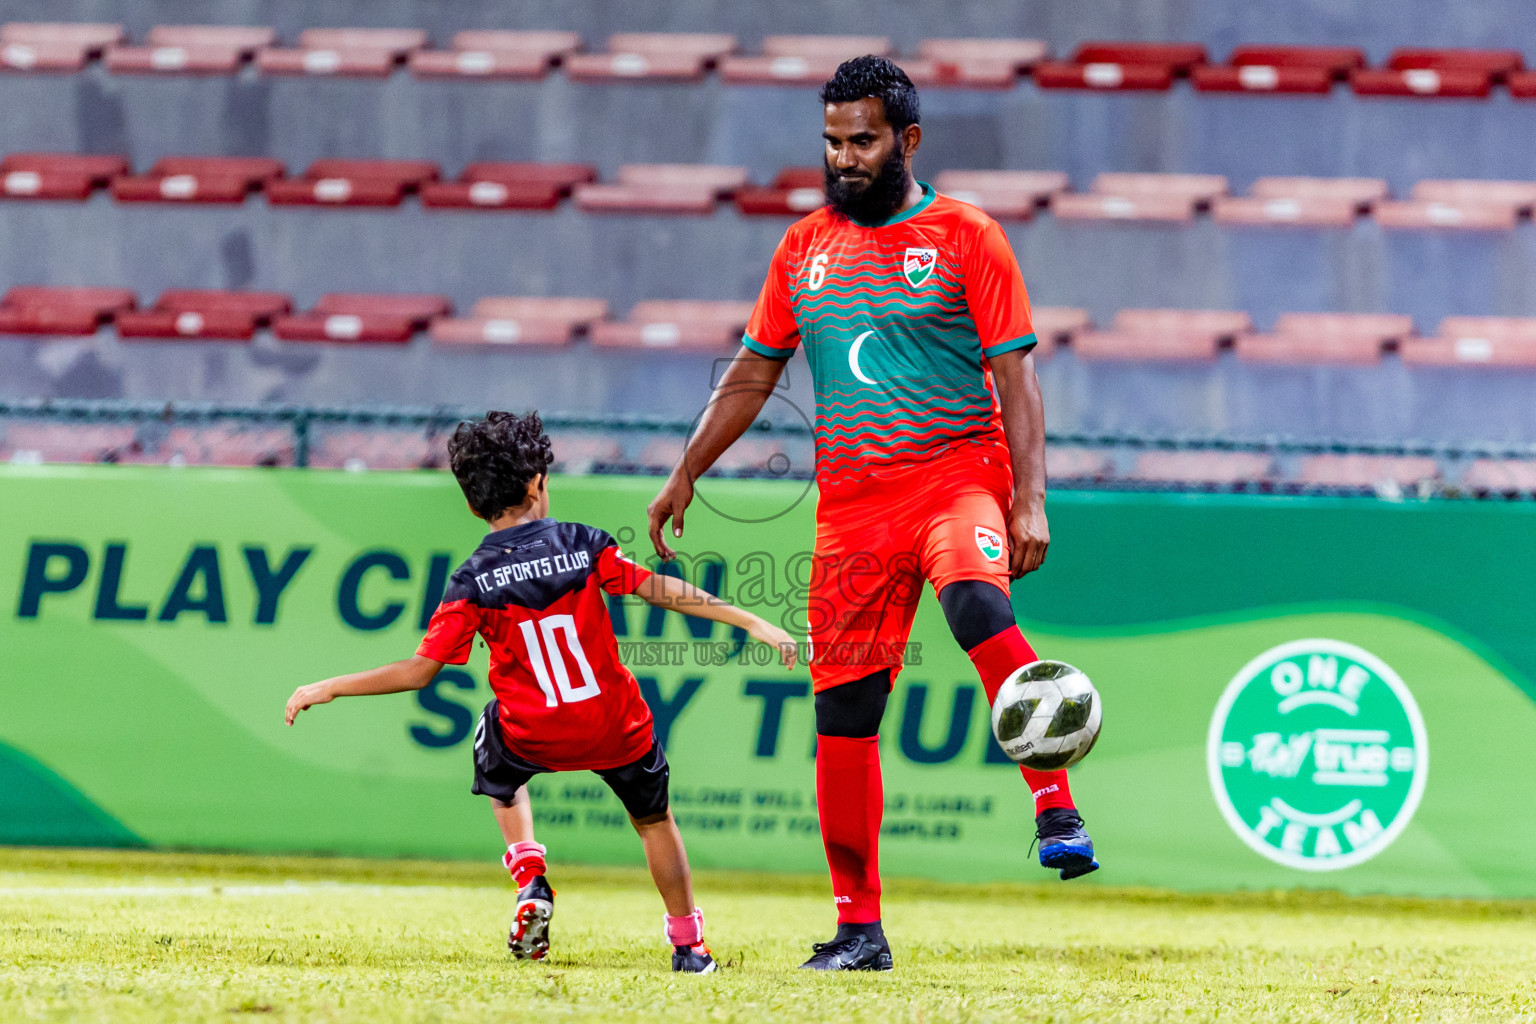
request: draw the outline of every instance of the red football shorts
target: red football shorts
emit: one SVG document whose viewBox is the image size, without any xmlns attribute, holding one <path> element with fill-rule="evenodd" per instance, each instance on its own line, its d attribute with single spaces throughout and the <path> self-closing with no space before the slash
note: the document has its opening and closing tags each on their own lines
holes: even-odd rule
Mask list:
<svg viewBox="0 0 1536 1024">
<path fill-rule="evenodd" d="M 817 508 L 817 530 L 808 608 L 811 678 L 816 692 L 889 668 L 893 682 L 898 671 L 925 579 L 938 591 L 957 580 L 986 580 L 1009 592 L 1007 514 L 1012 498 L 1012 477 L 1005 450 L 988 448 L 952 453 L 931 462 L 821 492 Z"/>
</svg>

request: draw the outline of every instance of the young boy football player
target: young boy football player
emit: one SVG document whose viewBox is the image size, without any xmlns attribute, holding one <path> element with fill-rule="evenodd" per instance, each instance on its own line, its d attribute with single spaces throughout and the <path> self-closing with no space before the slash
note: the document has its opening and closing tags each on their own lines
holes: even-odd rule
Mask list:
<svg viewBox="0 0 1536 1024">
<path fill-rule="evenodd" d="M 519 959 L 542 959 L 548 951 L 554 892 L 546 881 L 545 847 L 536 842 L 526 784 L 537 773 L 591 769 L 605 781 L 625 807 L 640 838 L 650 872 L 666 906 L 665 926 L 674 971 L 708 973 L 717 967 L 703 941 L 703 914 L 694 904 L 688 859 L 668 802 L 669 767 L 636 679 L 620 661 L 606 596 L 634 593 L 652 605 L 740 627 L 761 642 L 777 646 L 787 668 L 795 664 L 795 645 L 786 631 L 672 576 L 654 574 L 623 556 L 612 537 L 597 528 L 550 518 L 546 471 L 554 454 L 538 416 L 490 412 L 485 419 L 460 424 L 448 444 L 451 468 L 473 513 L 492 527 L 478 549 L 452 576 L 415 657 L 378 668 L 298 687 L 286 705 L 289 726 L 303 709 L 341 697 L 423 689 L 445 664 L 465 664 L 477 633 L 490 650 L 489 683 L 494 694 L 475 730 L 473 792 L 488 796 L 507 847 L 502 860 L 520 889 L 508 946 Z"/>
</svg>

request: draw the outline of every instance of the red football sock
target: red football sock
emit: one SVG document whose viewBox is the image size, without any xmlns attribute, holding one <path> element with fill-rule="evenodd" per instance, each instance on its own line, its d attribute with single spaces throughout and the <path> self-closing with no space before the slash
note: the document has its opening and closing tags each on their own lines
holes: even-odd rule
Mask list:
<svg viewBox="0 0 1536 1024">
<path fill-rule="evenodd" d="M 988 698 L 989 707 L 994 701 L 1003 683 L 1019 667 L 1040 659 L 1016 625 L 1006 629 L 971 649 L 968 654 L 979 674 Z M 1033 795 L 1037 815 L 1048 808 L 1074 809 L 1066 771 L 1037 771 L 1020 765 L 1020 770 Z"/>
<path fill-rule="evenodd" d="M 545 860 L 546 848 L 542 845 L 532 841 L 523 841 L 508 846 L 507 850 L 503 857 L 503 864 L 509 871 L 515 883 L 520 889 L 528 884 L 533 878 L 546 873 L 547 869 Z"/>
<path fill-rule="evenodd" d="M 878 840 L 883 811 L 883 789 L 877 737 L 857 738 L 819 735 L 817 739 L 816 766 L 818 813 L 837 906 L 839 923 L 873 923 L 881 918 Z"/>
</svg>

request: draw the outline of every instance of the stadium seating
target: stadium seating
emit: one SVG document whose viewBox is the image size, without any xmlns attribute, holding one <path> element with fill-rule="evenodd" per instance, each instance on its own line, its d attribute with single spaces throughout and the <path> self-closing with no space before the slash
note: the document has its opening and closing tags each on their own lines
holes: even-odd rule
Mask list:
<svg viewBox="0 0 1536 1024">
<path fill-rule="evenodd" d="M 477 162 L 466 166 L 457 180 L 452 182 L 426 182 L 420 186 L 421 202 L 425 207 L 469 209 L 554 209 L 576 186 L 596 180 L 596 168 L 583 164 L 562 164 Z"/>
<path fill-rule="evenodd" d="M 94 463 L 122 461 L 124 454 L 132 451 L 135 442 L 135 427 L 122 424 L 73 423 L 67 424 L 44 421 L 29 421 L 24 419 L 7 422 L 0 433 L 0 457 L 19 464 L 55 463 Z"/>
<path fill-rule="evenodd" d="M 1037 360 L 1048 358 L 1058 346 L 1071 343 L 1076 335 L 1091 328 L 1091 318 L 1086 310 L 1078 308 L 1056 307 L 1037 307 L 1032 310 L 1032 319 L 1038 341 L 1034 353 Z"/>
<path fill-rule="evenodd" d="M 803 215 L 819 208 L 825 202 L 823 169 L 819 167 L 786 168 L 779 171 L 768 186 L 745 185 L 735 189 L 732 198 L 738 210 L 745 215 Z"/>
<path fill-rule="evenodd" d="M 1167 90 L 1176 76 L 1188 73 L 1193 66 L 1206 63 L 1206 49 L 1200 44 L 1087 42 L 1077 46 L 1071 61 L 1043 61 L 1033 68 L 1035 84 L 1044 89 Z"/>
<path fill-rule="evenodd" d="M 737 49 L 737 41 L 734 35 L 714 33 L 620 33 L 609 36 L 607 53 L 572 54 L 563 59 L 566 75 L 577 81 L 606 82 L 630 80 L 669 81 L 698 81 L 723 57 Z"/>
<path fill-rule="evenodd" d="M 1335 81 L 1345 78 L 1351 70 L 1365 66 L 1365 55 L 1362 49 L 1347 47 L 1279 46 L 1239 46 L 1231 53 L 1227 66 L 1197 66 L 1192 69 L 1191 77 L 1196 90 L 1218 92 L 1284 93 L 1328 93 Z"/>
<path fill-rule="evenodd" d="M 1452 316 L 1442 320 L 1437 337 L 1409 339 L 1400 346 L 1402 361 L 1411 365 L 1536 366 L 1536 318 L 1515 318 L 1480 316 Z"/>
<path fill-rule="evenodd" d="M 153 202 L 242 203 L 251 192 L 284 175 L 286 169 L 279 160 L 256 157 L 167 157 L 157 161 L 147 174 L 139 176 L 125 175 L 113 179 L 110 188 L 113 198 L 123 202 Z"/>
<path fill-rule="evenodd" d="M 434 295 L 360 294 L 330 293 L 322 296 L 313 309 L 307 312 L 273 317 L 272 326 L 274 334 L 283 341 L 359 343 L 405 343 L 435 317 L 449 314 L 452 305 L 446 297 Z"/>
<path fill-rule="evenodd" d="M 624 322 L 597 322 L 591 328 L 591 343 L 602 347 L 707 349 L 729 350 L 739 345 L 754 304 L 749 301 L 643 301 L 635 305 Z"/>
<path fill-rule="evenodd" d="M 1228 487 L 1268 481 L 1273 475 L 1274 457 L 1266 452 L 1195 450 L 1159 450 L 1141 453 L 1124 479 L 1140 483 L 1161 484 L 1181 484 L 1211 487 Z"/>
<path fill-rule="evenodd" d="M 1350 454 L 1319 454 L 1303 458 L 1295 472 L 1294 483 L 1305 489 L 1323 488 L 1372 490 L 1384 496 L 1397 496 L 1403 489 L 1437 485 L 1440 475 L 1438 464 L 1434 458 L 1426 457 Z"/>
<path fill-rule="evenodd" d="M 701 214 L 712 212 L 718 199 L 728 197 L 737 189 L 747 184 L 747 168 L 709 165 L 629 164 L 619 168 L 617 182 L 578 185 L 574 191 L 576 205 L 581 209 L 594 212 Z"/>
<path fill-rule="evenodd" d="M 0 66 L 7 70 L 26 72 L 76 72 L 82 69 L 87 61 L 100 55 L 104 49 L 122 41 L 126 34 L 123 25 L 103 23 L 25 23 L 14 22 L 0 25 Z"/>
<path fill-rule="evenodd" d="M 1231 224 L 1325 227 L 1348 227 L 1360 215 L 1370 212 L 1375 204 L 1387 197 L 1388 187 L 1383 179 L 1355 178 L 1266 177 L 1255 180 L 1248 196 L 1241 197 L 1219 196 L 1212 201 L 1212 216 L 1217 222 Z"/>
<path fill-rule="evenodd" d="M 300 178 L 269 181 L 264 189 L 271 205 L 314 205 L 364 207 L 397 206 L 407 193 L 417 191 L 424 183 L 437 180 L 440 174 L 437 164 L 427 161 L 323 159 L 313 162 Z"/>
<path fill-rule="evenodd" d="M 1272 334 L 1245 334 L 1237 336 L 1234 347 L 1238 358 L 1250 362 L 1319 364 L 1323 363 L 1372 364 L 1379 362 L 1384 346 L 1413 336 L 1411 317 L 1383 314 L 1286 313 L 1280 317 Z"/>
<path fill-rule="evenodd" d="M 212 423 L 171 427 L 159 440 L 135 437 L 131 443 L 122 447 L 115 461 L 131 464 L 154 464 L 180 466 L 292 466 L 294 462 L 294 441 L 291 429 L 240 424 Z"/>
<path fill-rule="evenodd" d="M 114 318 L 119 337 L 126 339 L 224 340 L 248 341 L 259 327 L 269 325 L 273 317 L 291 312 L 292 304 L 288 296 L 280 293 L 189 289 L 165 291 L 150 310 L 121 310 Z"/>
<path fill-rule="evenodd" d="M 1059 481 L 1071 480 L 1089 482 L 1101 481 L 1112 475 L 1113 469 L 1112 458 L 1105 449 L 1048 444 L 1046 448 L 1046 471 L 1048 480 Z"/>
<path fill-rule="evenodd" d="M 479 300 L 466 318 L 439 317 L 432 321 L 430 331 L 433 343 L 448 345 L 563 345 L 608 317 L 608 303 L 603 299 L 494 297 Z"/>
<path fill-rule="evenodd" d="M 724 82 L 738 84 L 819 84 L 831 76 L 841 62 L 852 57 L 867 54 L 890 56 L 892 52 L 891 39 L 881 36 L 798 36 L 777 35 L 764 38 L 762 55 L 730 55 L 722 57 L 719 63 L 719 75 Z M 911 62 L 904 60 L 900 62 L 915 84 L 925 77 L 919 65 L 932 63 L 923 61 Z M 933 78 L 931 67 L 926 78 Z"/>
<path fill-rule="evenodd" d="M 10 289 L 0 301 L 0 334 L 54 336 L 89 336 L 118 312 L 133 309 L 137 298 L 130 289 L 77 287 L 18 286 Z"/>
<path fill-rule="evenodd" d="M 410 54 L 408 64 L 412 74 L 420 78 L 475 78 L 509 80 L 536 80 L 542 78 L 567 55 L 577 52 L 582 47 L 579 33 L 560 31 L 518 31 L 472 30 L 456 33 L 450 50 L 418 50 Z"/>
<path fill-rule="evenodd" d="M 1390 228 L 1457 228 L 1475 230 L 1511 230 L 1520 216 L 1529 214 L 1536 201 L 1536 182 L 1461 180 L 1427 180 L 1416 183 L 1411 190 L 1411 198 L 1405 201 L 1382 201 L 1375 204 L 1373 213 L 1382 226 Z"/>
<path fill-rule="evenodd" d="M 976 171 L 946 170 L 935 176 L 933 184 L 938 191 L 977 206 L 996 219 L 1019 220 L 1029 219 L 1038 208 L 1065 192 L 1071 185 L 1066 173 L 1053 171 Z"/>
<path fill-rule="evenodd" d="M 1197 210 L 1208 207 L 1213 200 L 1228 191 L 1227 178 L 1218 175 L 1176 174 L 1102 173 L 1095 178 L 1090 192 L 1085 194 L 1057 193 L 1050 198 L 1051 210 L 1057 218 L 1072 220 L 1143 220 L 1185 222 L 1192 220 Z"/>
<path fill-rule="evenodd" d="M 128 166 L 124 157 L 112 156 L 37 153 L 19 153 L 10 155 L 0 160 L 0 192 L 5 198 L 83 200 L 97 188 L 105 186 L 113 177 L 126 173 Z"/>
<path fill-rule="evenodd" d="M 1020 76 L 1046 58 L 1049 49 L 1044 41 L 1032 39 L 996 39 L 949 38 L 924 40 L 919 46 L 918 55 L 935 64 L 938 83 L 969 88 L 998 89 L 1012 87 Z"/>
<path fill-rule="evenodd" d="M 182 25 L 178 26 L 157 26 L 151 29 L 143 45 L 112 45 L 105 50 L 104 63 L 110 72 L 118 74 L 233 74 L 258 51 L 276 43 L 276 30 L 265 27 Z"/>
<path fill-rule="evenodd" d="M 1483 458 L 1475 460 L 1467 468 L 1460 481 L 1462 489 L 1481 495 L 1529 495 L 1536 492 L 1536 463 L 1524 460 Z"/>
<path fill-rule="evenodd" d="M 1242 312 L 1199 310 L 1127 309 L 1117 314 L 1110 331 L 1080 330 L 1071 343 L 1076 355 L 1085 360 L 1206 361 L 1214 360 L 1221 345 L 1250 330 L 1251 322 L 1247 314 Z"/>
<path fill-rule="evenodd" d="M 1434 49 L 1399 49 L 1394 51 L 1386 68 L 1376 69 L 1359 68 L 1351 72 L 1350 83 L 1355 92 L 1364 95 L 1444 97 L 1451 98 L 1487 98 L 1493 84 L 1520 70 L 1524 61 L 1517 51 L 1497 51 Z"/>
<path fill-rule="evenodd" d="M 554 455 L 554 462 L 551 468 L 556 472 L 578 474 L 588 473 L 603 467 L 620 464 L 624 458 L 622 446 L 610 435 L 593 432 L 554 430 L 550 434 Z"/>
<path fill-rule="evenodd" d="M 386 77 L 413 52 L 427 46 L 427 32 L 414 29 L 384 29 L 342 28 L 338 29 L 307 29 L 300 33 L 298 48 L 266 47 L 257 52 L 256 65 L 266 75 L 331 75 L 349 77 Z"/>
</svg>

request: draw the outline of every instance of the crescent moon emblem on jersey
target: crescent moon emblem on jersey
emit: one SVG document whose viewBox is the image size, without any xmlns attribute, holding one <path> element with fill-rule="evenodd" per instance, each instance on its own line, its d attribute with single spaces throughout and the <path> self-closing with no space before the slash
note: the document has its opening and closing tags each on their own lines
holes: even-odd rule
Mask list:
<svg viewBox="0 0 1536 1024">
<path fill-rule="evenodd" d="M 858 357 L 860 349 L 864 341 L 871 335 L 876 332 L 872 330 L 864 332 L 856 337 L 850 348 L 848 359 L 850 368 L 855 377 L 862 382 L 874 385 L 879 383 L 864 374 L 859 366 Z"/>
</svg>

